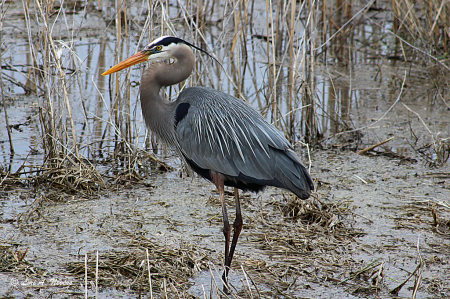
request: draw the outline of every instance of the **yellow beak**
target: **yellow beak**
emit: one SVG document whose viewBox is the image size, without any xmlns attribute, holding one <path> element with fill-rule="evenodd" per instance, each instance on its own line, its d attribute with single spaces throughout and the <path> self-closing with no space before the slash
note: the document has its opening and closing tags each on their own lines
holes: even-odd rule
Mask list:
<svg viewBox="0 0 450 299">
<path fill-rule="evenodd" d="M 108 75 L 124 69 L 133 66 L 133 65 L 147 61 L 149 56 L 150 56 L 150 53 L 143 51 L 141 51 L 114 66 L 102 74 L 102 76 Z"/>
</svg>

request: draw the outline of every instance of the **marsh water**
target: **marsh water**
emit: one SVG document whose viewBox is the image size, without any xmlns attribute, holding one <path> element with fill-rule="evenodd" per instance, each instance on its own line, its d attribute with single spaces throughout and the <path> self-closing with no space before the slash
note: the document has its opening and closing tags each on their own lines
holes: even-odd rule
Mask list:
<svg viewBox="0 0 450 299">
<path fill-rule="evenodd" d="M 316 191 L 311 199 L 300 203 L 285 191 L 270 187 L 258 194 L 242 194 L 244 225 L 230 275 L 234 298 L 450 298 L 450 166 L 445 160 L 450 132 L 450 104 L 448 87 L 430 67 L 404 58 L 402 44 L 390 33 L 393 27 L 386 9 L 363 13 L 379 23 L 363 22 L 345 42 L 313 62 L 317 125 L 324 137 L 308 148 L 302 142 L 302 110 L 298 108 L 293 120 L 277 122 L 289 113 L 289 104 L 280 100 L 278 112 L 273 112 L 266 86 L 272 71 L 266 57 L 266 1 L 253 1 L 251 34 L 244 35 L 248 64 L 245 72 L 238 68 L 243 57 L 228 54 L 228 44 L 233 42 L 233 14 L 238 8 L 238 2 L 221 2 L 205 24 L 206 49 L 222 62 L 222 67 L 197 53 L 198 70 L 187 83 L 212 86 L 246 99 L 271 122 L 286 131 L 293 127 L 295 148 L 314 178 Z M 90 194 L 66 191 L 54 186 L 27 185 L 28 176 L 41 167 L 45 158 L 41 123 L 44 94 L 60 93 L 57 81 L 43 82 L 49 75 L 33 78 L 28 71 L 31 66 L 39 67 L 45 56 L 41 44 L 29 43 L 40 34 L 43 23 L 38 14 L 24 14 L 24 3 L 4 2 L 2 71 L 4 88 L 2 112 L 7 112 L 15 154 L 11 155 L 7 130 L 0 130 L 0 164 L 5 173 L 23 172 L 16 185 L 5 185 L 7 175 L 2 174 L 0 239 L 4 256 L 11 251 L 20 267 L 3 267 L 0 273 L 0 293 L 9 298 L 74 297 L 95 297 L 95 279 L 90 275 L 87 284 L 82 273 L 74 273 L 72 263 L 84 263 L 86 254 L 92 260 L 98 251 L 101 261 L 130 252 L 144 254 L 146 249 L 154 248 L 156 253 L 179 252 L 172 257 L 184 267 L 183 258 L 192 260 L 189 277 L 178 277 L 160 264 L 152 266 L 164 280 L 155 274 L 156 297 L 181 298 L 217 298 L 219 293 L 224 248 L 220 203 L 212 184 L 200 178 L 187 176 L 178 158 L 162 146 L 153 152 L 172 168 L 150 167 L 141 173 L 142 179 L 135 183 L 114 184 L 115 166 L 110 166 L 107 157 L 114 150 L 116 130 L 114 126 L 114 78 L 101 77 L 101 73 L 121 59 L 129 56 L 163 31 L 167 34 L 183 28 L 158 25 L 142 33 L 149 13 L 146 3 L 135 2 L 127 8 L 130 24 L 126 31 L 127 42 L 118 49 L 114 21 L 117 9 L 114 2 L 79 6 L 74 2 L 56 9 L 51 29 L 69 81 L 66 88 L 79 144 L 94 146 L 79 147 L 86 160 L 95 161 L 112 187 Z M 148 150 L 149 136 L 142 119 L 138 99 L 139 81 L 144 65 L 119 75 L 118 90 L 125 90 L 131 102 L 122 106 L 124 119 L 128 119 L 135 148 Z M 119 282 L 99 284 L 98 298 L 149 296 L 148 285 L 136 286 L 137 278 L 122 269 L 105 272 Z M 160 8 L 171 19 L 183 18 L 184 2 L 176 1 Z M 278 94 L 281 99 L 288 94 L 288 72 L 280 66 L 278 76 L 281 81 Z M 386 143 L 363 155 L 355 152 L 389 139 Z M 56 105 L 62 123 L 67 126 L 68 113 Z M 301 95 L 295 95 L 294 107 L 301 107 Z M 297 35 L 302 36 L 303 24 L 296 24 Z M 177 87 L 168 91 L 168 97 L 176 97 Z M 233 219 L 233 200 L 230 194 L 229 209 Z M 6 128 L 5 117 L 0 117 L 0 127 Z M 281 54 L 279 64 L 288 63 Z"/>
</svg>

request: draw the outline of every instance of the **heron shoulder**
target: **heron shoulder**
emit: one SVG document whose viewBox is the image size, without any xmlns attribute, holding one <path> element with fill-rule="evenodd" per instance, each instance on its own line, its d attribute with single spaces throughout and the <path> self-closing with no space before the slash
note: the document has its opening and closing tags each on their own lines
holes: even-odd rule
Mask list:
<svg viewBox="0 0 450 299">
<path fill-rule="evenodd" d="M 211 144 L 220 142 L 226 146 L 231 145 L 238 149 L 242 146 L 261 147 L 267 150 L 268 146 L 282 150 L 290 148 L 290 145 L 282 133 L 272 125 L 267 122 L 254 108 L 244 101 L 220 91 L 211 88 L 201 87 L 190 87 L 183 90 L 178 99 L 179 105 L 177 115 L 180 116 L 182 111 L 186 111 L 185 107 L 180 106 L 182 102 L 189 104 L 189 109 L 183 117 L 183 121 L 178 120 L 181 127 L 178 129 L 192 131 L 192 138 L 199 142 L 205 138 Z"/>
</svg>

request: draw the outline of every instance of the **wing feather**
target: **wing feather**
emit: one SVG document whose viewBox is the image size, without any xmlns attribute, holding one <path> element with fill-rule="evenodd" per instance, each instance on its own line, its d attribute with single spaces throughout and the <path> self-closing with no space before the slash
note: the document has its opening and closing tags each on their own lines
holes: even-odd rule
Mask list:
<svg viewBox="0 0 450 299">
<path fill-rule="evenodd" d="M 268 184 L 288 189 L 297 194 L 293 189 L 303 190 L 309 194 L 309 189 L 313 190 L 312 180 L 300 161 L 290 149 L 290 145 L 281 132 L 264 120 L 262 116 L 246 103 L 229 95 L 213 89 L 198 87 L 192 87 L 184 90 L 180 95 L 177 101 L 190 103 L 190 108 L 187 114 L 176 126 L 176 136 L 184 157 L 192 161 L 200 168 L 221 173 L 228 177 L 239 178 L 244 178 L 254 183 Z"/>
</svg>

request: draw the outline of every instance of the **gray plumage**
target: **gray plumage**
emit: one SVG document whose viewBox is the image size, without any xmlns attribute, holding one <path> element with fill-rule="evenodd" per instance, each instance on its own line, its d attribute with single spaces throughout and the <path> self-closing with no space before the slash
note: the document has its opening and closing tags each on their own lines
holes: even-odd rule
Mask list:
<svg viewBox="0 0 450 299">
<path fill-rule="evenodd" d="M 177 99 L 178 103 L 185 102 L 191 104 L 188 113 L 177 125 L 175 131 L 176 139 L 185 158 L 193 162 L 202 169 L 213 170 L 226 176 L 225 184 L 237 187 L 242 185 L 241 189 L 259 191 L 252 187 L 245 188 L 245 185 L 253 184 L 268 185 L 288 189 L 302 199 L 308 198 L 313 185 L 309 174 L 291 149 L 290 145 L 281 132 L 265 121 L 261 115 L 245 102 L 222 92 L 213 89 L 200 87 L 192 87 L 184 90 Z"/>
<path fill-rule="evenodd" d="M 222 174 L 226 177 L 225 184 L 247 190 L 258 191 L 267 185 L 283 188 L 292 192 L 304 200 L 309 197 L 310 191 L 314 189 L 312 179 L 305 168 L 292 150 L 290 145 L 281 132 L 265 121 L 261 115 L 245 102 L 220 91 L 202 87 L 190 87 L 182 91 L 176 101 L 168 101 L 161 95 L 163 87 L 172 85 L 182 81 L 191 74 L 195 61 L 191 46 L 175 39 L 178 43 L 169 44 L 162 58 L 171 58 L 176 60 L 170 64 L 158 62 L 151 65 L 143 74 L 140 90 L 141 107 L 148 127 L 162 140 L 174 149 L 178 150 L 195 171 L 210 180 L 205 172 L 197 171 L 192 162 L 204 170 L 211 170 Z M 175 114 L 179 103 L 186 103 L 190 105 L 186 116 L 175 126 Z M 148 49 L 154 48 L 163 39 L 159 39 L 147 46 Z"/>
<path fill-rule="evenodd" d="M 170 63 L 155 62 L 143 73 L 140 89 L 141 108 L 147 125 L 160 139 L 176 150 L 189 166 L 200 175 L 214 183 L 219 191 L 222 208 L 225 242 L 225 270 L 223 276 L 225 293 L 229 292 L 227 278 L 234 252 L 243 224 L 238 193 L 237 189 L 260 191 L 266 186 L 273 186 L 287 189 L 302 199 L 308 198 L 314 186 L 309 173 L 292 150 L 291 146 L 280 131 L 270 124 L 246 102 L 214 89 L 201 87 L 192 87 L 184 89 L 179 95 L 176 101 L 169 101 L 162 95 L 164 87 L 176 84 L 188 78 L 192 72 L 195 62 L 192 47 L 209 55 L 201 49 L 179 38 L 166 36 L 159 38 L 148 45 L 141 51 L 109 69 L 103 75 L 110 74 L 139 63 L 148 61 L 174 60 Z M 231 229 L 228 219 L 224 191 L 224 185 L 235 187 L 236 218 L 233 225 L 234 229 L 233 238 L 230 246 Z"/>
</svg>

